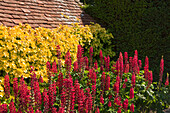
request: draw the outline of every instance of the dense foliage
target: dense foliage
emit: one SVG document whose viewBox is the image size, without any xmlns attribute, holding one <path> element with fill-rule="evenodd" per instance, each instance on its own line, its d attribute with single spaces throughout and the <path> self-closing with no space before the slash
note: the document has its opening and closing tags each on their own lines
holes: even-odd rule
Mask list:
<svg viewBox="0 0 170 113">
<path fill-rule="evenodd" d="M 49 29 L 40 27 L 35 29 L 31 28 L 30 25 L 20 25 L 13 27 L 8 27 L 1 25 L 0 28 L 0 61 L 1 59 L 0 66 L 0 80 L 2 80 L 5 73 L 9 74 L 12 82 L 14 77 L 20 77 L 22 74 L 24 78 L 26 78 L 30 77 L 29 71 L 30 67 L 30 66 L 34 66 L 36 73 L 39 78 L 40 74 L 46 82 L 47 80 L 47 74 L 46 67 L 45 65 L 47 61 L 57 61 L 56 58 L 56 44 L 60 46 L 61 50 L 61 62 L 64 66 L 64 56 L 68 50 L 70 51 L 72 60 L 74 61 L 76 60 L 77 48 L 76 48 L 79 44 L 83 45 L 84 42 L 89 42 L 85 44 L 87 45 L 91 43 L 90 42 L 93 37 L 89 27 L 87 26 L 79 26 L 78 24 L 74 24 L 74 25 L 68 27 L 68 26 L 61 25 L 58 27 L 54 29 Z"/>
<path fill-rule="evenodd" d="M 147 56 L 151 59 L 150 62 L 151 66 L 150 66 L 153 71 L 154 75 L 154 79 L 157 80 L 159 79 L 159 70 L 157 65 L 159 65 L 159 60 L 163 54 L 166 63 L 165 64 L 165 73 L 170 71 L 169 64 L 170 66 L 169 57 L 170 52 L 169 39 L 169 28 L 168 30 L 169 24 L 168 20 L 169 14 L 169 9 L 168 7 L 169 1 L 165 0 L 156 0 L 158 1 L 150 0 L 83 0 L 81 1 L 85 3 L 88 4 L 84 6 L 86 12 L 88 13 L 95 19 L 109 30 L 113 35 L 116 40 L 116 42 L 117 56 L 120 51 L 124 52 L 127 51 L 131 56 L 136 48 L 141 55 L 140 59 L 146 56 Z M 144 59 L 141 60 L 144 61 Z"/>
<path fill-rule="evenodd" d="M 112 60 L 115 55 L 115 49 L 114 51 L 115 44 L 112 43 L 115 42 L 113 35 L 111 33 L 107 33 L 109 32 L 104 28 L 103 28 L 98 24 L 91 23 L 93 24 L 89 25 L 90 30 L 93 36 L 93 40 L 92 38 L 91 42 L 89 46 L 88 42 L 84 43 L 85 45 L 83 46 L 84 50 L 84 55 L 87 56 L 89 55 L 89 51 L 90 47 L 93 47 L 93 58 L 97 60 L 99 60 L 98 53 L 99 55 L 100 50 L 102 50 L 104 56 L 105 56 L 109 55 Z"/>
<path fill-rule="evenodd" d="M 77 58 L 73 66 L 69 50 L 67 53 L 66 52 L 64 67 L 59 63 L 57 65 L 54 61 L 51 66 L 50 62 L 46 62 L 46 69 L 48 73 L 48 85 L 44 82 L 42 77 L 38 78 L 35 73 L 36 72 L 32 66 L 29 82 L 25 82 L 23 76 L 19 78 L 14 78 L 13 81 L 12 88 L 9 82 L 10 76 L 6 74 L 4 82 L 4 87 L 5 95 L 2 99 L 1 97 L 0 110 L 1 113 L 6 113 L 8 112 L 13 113 L 17 112 L 22 113 L 26 112 L 28 113 L 32 113 L 35 111 L 37 113 L 62 113 L 67 112 L 71 113 L 75 112 L 84 113 L 103 113 L 110 112 L 115 113 L 128 112 L 137 112 L 135 113 L 144 112 L 155 111 L 162 112 L 162 109 L 166 108 L 170 106 L 170 102 L 168 99 L 170 95 L 169 89 L 170 87 L 168 74 L 165 85 L 162 82 L 163 73 L 164 69 L 164 61 L 162 57 L 160 67 L 160 77 L 159 83 L 156 82 L 152 83 L 153 78 L 152 71 L 149 70 L 149 61 L 146 56 L 144 70 L 142 70 L 142 62 L 138 58 L 138 53 L 139 52 L 135 51 L 134 57 L 129 57 L 127 52 L 124 53 L 124 58 L 121 52 L 117 61 L 112 67 L 110 64 L 110 56 L 104 57 L 101 50 L 99 56 L 100 60 L 100 64 L 96 62 L 92 65 L 93 53 L 93 47 L 90 48 L 89 58 L 82 55 L 84 49 L 78 44 Z M 61 62 L 60 56 L 61 52 L 57 45 L 58 62 Z"/>
</svg>

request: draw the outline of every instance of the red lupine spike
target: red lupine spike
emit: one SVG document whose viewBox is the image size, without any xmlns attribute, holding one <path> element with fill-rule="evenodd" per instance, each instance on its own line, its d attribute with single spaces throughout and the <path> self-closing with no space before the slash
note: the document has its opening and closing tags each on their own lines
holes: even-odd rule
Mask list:
<svg viewBox="0 0 170 113">
<path fill-rule="evenodd" d="M 132 65 L 133 64 L 132 68 L 133 66 L 133 72 L 135 72 L 135 74 L 139 74 L 139 72 L 138 67 L 139 69 L 138 64 L 138 60 L 137 55 L 134 55 L 133 61 Z"/>
<path fill-rule="evenodd" d="M 120 77 L 118 75 L 116 78 L 116 81 L 119 85 L 120 83 Z"/>
<path fill-rule="evenodd" d="M 110 88 L 110 76 L 108 74 L 106 79 L 106 83 L 105 87 L 106 85 L 105 90 L 109 90 Z"/>
<path fill-rule="evenodd" d="M 105 89 L 105 83 L 106 81 L 105 76 L 105 72 L 103 72 L 101 78 L 101 89 L 103 93 Z"/>
<path fill-rule="evenodd" d="M 121 51 L 119 56 L 120 68 L 120 79 L 122 79 L 123 71 L 123 57 Z"/>
<path fill-rule="evenodd" d="M 100 97 L 100 103 L 104 104 L 104 99 L 102 94 Z"/>
<path fill-rule="evenodd" d="M 140 60 L 138 60 L 139 68 L 142 68 L 142 61 Z"/>
<path fill-rule="evenodd" d="M 82 64 L 82 59 L 83 47 L 82 49 L 81 45 L 78 45 L 77 57 L 78 67 L 79 72 L 81 72 Z"/>
<path fill-rule="evenodd" d="M 49 61 L 46 63 L 47 69 L 47 70 L 51 70 L 51 68 L 52 70 L 51 65 Z"/>
<path fill-rule="evenodd" d="M 160 63 L 160 72 L 159 77 L 160 75 L 160 80 L 159 80 L 161 84 L 162 80 L 162 79 L 164 68 L 164 62 L 163 55 Z"/>
<path fill-rule="evenodd" d="M 44 77 L 40 76 L 39 81 L 41 83 L 43 83 L 43 78 Z"/>
<path fill-rule="evenodd" d="M 134 90 L 132 86 L 130 89 L 130 99 L 133 99 L 134 97 Z"/>
<path fill-rule="evenodd" d="M 0 113 L 7 113 L 8 112 L 7 105 L 8 104 L 1 104 L 0 107 Z"/>
<path fill-rule="evenodd" d="M 5 93 L 5 97 L 8 99 L 10 95 L 10 85 L 8 72 L 5 76 L 4 81 L 4 87 Z"/>
<path fill-rule="evenodd" d="M 54 97 L 52 84 L 49 84 L 49 88 L 48 92 L 49 98 L 49 109 L 51 112 L 52 108 L 52 107 L 54 103 Z"/>
<path fill-rule="evenodd" d="M 134 104 L 132 103 L 130 107 L 130 111 L 133 112 L 134 112 Z"/>
<path fill-rule="evenodd" d="M 57 65 L 55 59 L 52 65 L 52 69 L 53 73 L 57 73 Z"/>
<path fill-rule="evenodd" d="M 97 59 L 94 64 L 94 67 L 97 71 L 98 68 Z"/>
<path fill-rule="evenodd" d="M 100 113 L 100 111 L 98 107 L 97 106 L 95 113 Z"/>
<path fill-rule="evenodd" d="M 102 67 L 103 63 L 103 57 L 102 50 L 100 50 L 99 57 L 100 57 L 101 65 Z"/>
<path fill-rule="evenodd" d="M 93 60 L 92 62 L 93 58 L 92 60 L 93 52 L 93 47 L 90 47 L 89 53 L 90 59 L 90 65 L 92 68 Z"/>
<path fill-rule="evenodd" d="M 124 53 L 125 65 L 128 61 L 128 54 L 129 53 L 125 52 Z"/>
<path fill-rule="evenodd" d="M 145 62 L 145 66 L 148 70 L 149 68 L 149 60 L 147 56 L 146 55 Z"/>
<path fill-rule="evenodd" d="M 150 84 L 152 84 L 153 78 L 152 71 L 150 71 L 149 75 L 149 79 L 148 79 Z"/>
<path fill-rule="evenodd" d="M 10 112 L 11 113 L 16 113 L 16 109 L 14 105 L 13 99 L 12 99 L 9 106 Z"/>
<path fill-rule="evenodd" d="M 128 73 L 129 71 L 129 63 L 127 63 L 125 64 L 124 73 Z"/>
<path fill-rule="evenodd" d="M 165 87 L 169 85 L 169 74 L 167 72 L 167 79 L 166 77 Z"/>
<path fill-rule="evenodd" d="M 138 52 L 139 51 L 135 50 L 135 56 L 137 56 L 137 61 L 138 59 Z"/>
<path fill-rule="evenodd" d="M 86 68 L 84 69 L 89 70 L 89 64 L 88 57 L 86 56 L 84 57 L 85 61 Z"/>
<path fill-rule="evenodd" d="M 117 75 L 120 75 L 120 65 L 119 58 L 116 62 L 116 65 Z"/>
<path fill-rule="evenodd" d="M 111 101 L 108 102 L 108 107 L 111 107 L 112 105 Z"/>
<path fill-rule="evenodd" d="M 57 113 L 57 108 L 53 107 L 52 109 L 52 113 Z"/>
<path fill-rule="evenodd" d="M 126 100 L 123 102 L 123 108 L 125 111 L 126 112 L 128 108 L 128 99 L 124 99 Z"/>
<path fill-rule="evenodd" d="M 34 113 L 33 107 L 31 106 L 29 106 L 27 110 L 27 113 Z M 17 111 L 19 112 L 16 113 L 23 113 L 21 112 Z"/>
<path fill-rule="evenodd" d="M 132 66 L 134 65 L 132 65 L 133 63 L 133 57 L 129 57 L 129 68 L 131 73 L 133 68 Z"/>
<path fill-rule="evenodd" d="M 44 113 L 48 113 L 49 111 L 49 97 L 47 93 L 48 93 L 46 89 L 45 88 L 43 92 L 43 96 L 44 108 Z"/>
<path fill-rule="evenodd" d="M 65 64 L 67 75 L 67 79 L 69 74 L 70 74 L 71 66 L 71 59 L 70 52 L 68 51 L 65 56 Z"/>
<path fill-rule="evenodd" d="M 119 107 L 117 113 L 121 113 L 121 107 Z"/>
<path fill-rule="evenodd" d="M 18 89 L 19 91 L 18 86 L 18 78 L 14 78 L 13 81 L 13 88 L 15 99 L 16 100 L 18 96 Z"/>
<path fill-rule="evenodd" d="M 76 60 L 74 63 L 74 71 L 77 72 L 78 72 L 78 62 Z"/>
<path fill-rule="evenodd" d="M 110 69 L 110 63 L 109 65 L 110 61 L 110 57 L 108 55 L 107 58 L 107 71 L 111 70 Z"/>
<path fill-rule="evenodd" d="M 34 96 L 36 104 L 36 108 L 39 109 L 40 109 L 40 106 L 42 101 L 40 89 L 38 80 L 37 79 L 34 83 Z"/>
<path fill-rule="evenodd" d="M 103 66 L 101 66 L 100 69 L 101 72 L 105 71 L 104 70 Z"/>
<path fill-rule="evenodd" d="M 119 83 L 117 81 L 114 85 L 113 89 L 116 93 L 117 96 L 119 93 Z"/>
</svg>

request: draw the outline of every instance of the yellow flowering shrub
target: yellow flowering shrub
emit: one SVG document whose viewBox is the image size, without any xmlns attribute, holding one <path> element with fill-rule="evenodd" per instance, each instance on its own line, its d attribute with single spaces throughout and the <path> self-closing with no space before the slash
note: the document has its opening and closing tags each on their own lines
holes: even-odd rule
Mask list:
<svg viewBox="0 0 170 113">
<path fill-rule="evenodd" d="M 74 24 L 71 26 L 61 25 L 58 27 L 54 29 L 49 29 L 40 27 L 34 29 L 29 26 L 31 25 L 26 24 L 24 25 L 20 24 L 20 25 L 12 27 L 8 27 L 1 25 L 0 28 L 0 76 L 2 76 L 2 71 L 9 74 L 11 79 L 10 83 L 14 77 L 20 77 L 22 74 L 24 78 L 28 78 L 30 75 L 30 66 L 34 66 L 36 70 L 36 75 L 38 76 L 42 76 L 44 80 L 47 80 L 46 66 L 46 62 L 48 61 L 53 62 L 55 59 L 57 63 L 56 52 L 56 45 L 59 45 L 61 49 L 61 59 L 63 65 L 64 63 L 64 57 L 67 51 L 69 50 L 71 54 L 72 59 L 73 63 L 76 59 L 77 51 L 77 47 L 80 43 L 82 46 L 84 41 L 89 42 L 90 45 L 91 40 L 93 37 L 88 26 L 79 26 L 78 24 Z M 1 85 L 0 86 L 1 90 L 2 90 Z"/>
</svg>

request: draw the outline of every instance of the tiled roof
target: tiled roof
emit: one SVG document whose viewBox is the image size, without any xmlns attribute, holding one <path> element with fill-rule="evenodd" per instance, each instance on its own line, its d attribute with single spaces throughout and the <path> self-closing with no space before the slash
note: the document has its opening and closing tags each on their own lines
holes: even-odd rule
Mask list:
<svg viewBox="0 0 170 113">
<path fill-rule="evenodd" d="M 90 22 L 94 22 L 94 20 L 80 8 L 79 3 L 74 0 L 0 0 L 0 24 L 2 24 L 8 26 L 14 26 L 19 24 L 20 23 L 24 24 L 26 23 L 30 24 L 32 28 L 39 27 L 54 28 L 58 26 L 59 24 L 66 25 L 71 25 L 71 23 L 75 23 L 79 21 L 80 25 L 83 25 L 90 24 Z"/>
</svg>

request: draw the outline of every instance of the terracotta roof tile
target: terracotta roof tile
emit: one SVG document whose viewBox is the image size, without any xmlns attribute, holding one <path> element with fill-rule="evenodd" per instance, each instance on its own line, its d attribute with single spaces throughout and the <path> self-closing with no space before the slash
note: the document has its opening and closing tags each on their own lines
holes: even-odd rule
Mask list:
<svg viewBox="0 0 170 113">
<path fill-rule="evenodd" d="M 80 23 L 81 25 L 90 24 L 91 20 L 93 22 L 95 22 L 89 15 L 84 13 L 84 12 L 80 7 L 78 3 L 73 0 L 0 0 L 0 24 L 2 24 L 8 26 L 12 26 L 20 24 L 18 23 L 23 23 L 23 24 L 27 23 L 31 25 L 33 28 L 40 27 L 54 28 L 58 26 L 59 24 L 70 25 L 73 23 L 78 22 L 77 18 L 80 19 Z"/>
</svg>

